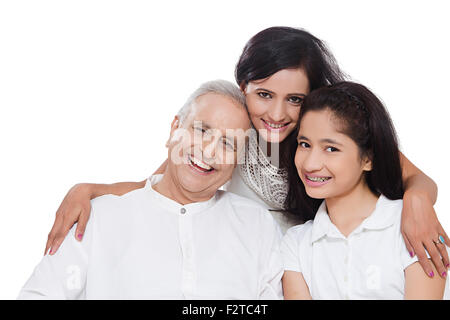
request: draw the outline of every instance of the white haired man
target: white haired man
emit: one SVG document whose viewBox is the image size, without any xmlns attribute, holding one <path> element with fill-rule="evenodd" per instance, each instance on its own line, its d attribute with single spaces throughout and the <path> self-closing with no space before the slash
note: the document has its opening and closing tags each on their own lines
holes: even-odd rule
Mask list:
<svg viewBox="0 0 450 320">
<path fill-rule="evenodd" d="M 88 222 L 82 243 L 75 240 L 73 227 L 56 254 L 45 256 L 19 294 L 19 299 L 258 299 L 282 299 L 281 279 L 283 272 L 279 248 L 281 234 L 277 224 L 267 210 L 251 200 L 218 189 L 230 179 L 240 153 L 245 145 L 246 130 L 250 129 L 250 121 L 245 106 L 245 99 L 237 87 L 226 81 L 219 80 L 205 83 L 193 94 L 172 122 L 168 147 L 168 161 L 163 174 L 149 177 L 144 188 L 135 190 L 122 196 L 106 195 L 92 200 L 91 218 Z"/>
</svg>

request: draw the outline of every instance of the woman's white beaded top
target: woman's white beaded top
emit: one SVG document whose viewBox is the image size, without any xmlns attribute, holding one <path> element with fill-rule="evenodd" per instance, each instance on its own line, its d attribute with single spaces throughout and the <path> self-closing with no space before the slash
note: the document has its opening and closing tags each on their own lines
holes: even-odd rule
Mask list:
<svg viewBox="0 0 450 320">
<path fill-rule="evenodd" d="M 278 168 L 277 166 L 273 165 L 261 149 L 258 143 L 257 134 L 255 130 L 251 130 L 252 132 L 249 137 L 244 158 L 241 164 L 238 165 L 239 174 L 242 178 L 246 185 L 262 198 L 266 202 L 270 204 L 276 209 L 283 209 L 288 190 L 287 179 L 287 174 L 286 170 Z"/>
</svg>

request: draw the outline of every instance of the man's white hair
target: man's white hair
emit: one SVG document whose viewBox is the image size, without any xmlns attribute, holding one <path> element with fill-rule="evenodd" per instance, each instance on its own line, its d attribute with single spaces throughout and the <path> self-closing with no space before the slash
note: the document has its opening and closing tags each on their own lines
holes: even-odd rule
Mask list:
<svg viewBox="0 0 450 320">
<path fill-rule="evenodd" d="M 244 95 L 238 87 L 234 84 L 228 81 L 224 80 L 214 80 L 203 83 L 199 88 L 195 90 L 187 100 L 183 106 L 179 111 L 177 115 L 179 117 L 180 125 L 186 119 L 192 110 L 192 106 L 193 106 L 196 99 L 201 96 L 210 93 L 214 93 L 222 95 L 231 99 L 246 109 L 246 104 Z"/>
</svg>

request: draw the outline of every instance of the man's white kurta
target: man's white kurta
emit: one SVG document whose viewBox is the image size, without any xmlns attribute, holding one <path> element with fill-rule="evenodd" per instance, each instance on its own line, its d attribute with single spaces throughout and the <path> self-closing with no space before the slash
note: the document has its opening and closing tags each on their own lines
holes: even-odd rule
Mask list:
<svg viewBox="0 0 450 320">
<path fill-rule="evenodd" d="M 182 205 L 163 196 L 150 187 L 161 179 L 160 175 L 151 177 L 144 187 L 121 196 L 107 195 L 92 200 L 92 211 L 82 243 L 74 239 L 74 226 L 55 255 L 45 256 L 21 291 L 19 297 L 23 299 L 200 299 L 282 299 L 281 278 L 283 271 L 279 249 L 281 233 L 277 224 L 266 209 L 253 201 L 228 192 L 218 191 L 214 197 L 205 202 Z"/>
</svg>

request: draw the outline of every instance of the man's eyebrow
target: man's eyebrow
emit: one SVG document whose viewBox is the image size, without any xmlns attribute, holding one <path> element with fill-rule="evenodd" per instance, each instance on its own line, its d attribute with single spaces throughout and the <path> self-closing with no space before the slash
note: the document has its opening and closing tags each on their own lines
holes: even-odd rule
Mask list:
<svg viewBox="0 0 450 320">
<path fill-rule="evenodd" d="M 202 128 L 209 129 L 211 129 L 211 126 L 204 122 L 205 121 L 199 120 L 194 120 L 194 124 L 201 124 Z"/>
</svg>

